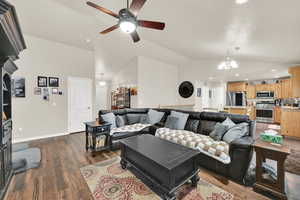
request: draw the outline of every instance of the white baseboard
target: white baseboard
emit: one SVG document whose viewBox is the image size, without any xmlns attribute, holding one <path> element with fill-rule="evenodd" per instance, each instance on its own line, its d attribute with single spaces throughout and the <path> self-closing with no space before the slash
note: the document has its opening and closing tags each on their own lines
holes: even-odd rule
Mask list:
<svg viewBox="0 0 300 200">
<path fill-rule="evenodd" d="M 12 143 L 16 143 L 25 142 L 36 140 L 49 138 L 54 137 L 67 135 L 70 133 L 55 133 L 57 134 L 52 134 L 40 136 L 35 137 L 23 138 L 12 139 Z"/>
</svg>

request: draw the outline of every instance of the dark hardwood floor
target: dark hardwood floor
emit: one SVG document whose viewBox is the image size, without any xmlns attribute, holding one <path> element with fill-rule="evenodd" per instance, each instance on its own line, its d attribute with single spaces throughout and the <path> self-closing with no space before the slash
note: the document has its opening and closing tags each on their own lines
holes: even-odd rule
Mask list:
<svg viewBox="0 0 300 200">
<path fill-rule="evenodd" d="M 119 152 L 106 152 L 100 153 L 94 158 L 85 152 L 84 140 L 85 141 L 83 133 L 34 141 L 30 143 L 30 146 L 40 148 L 42 152 L 42 162 L 40 168 L 30 170 L 25 173 L 22 173 L 14 176 L 6 196 L 5 200 L 92 200 L 92 197 L 88 187 L 80 173 L 80 168 L 84 166 L 98 162 L 116 156 L 118 156 Z M 215 185 L 219 186 L 225 190 L 234 194 L 236 200 L 263 200 L 268 198 L 254 192 L 250 189 L 228 180 L 206 170 L 202 170 L 200 173 L 200 177 Z"/>
</svg>

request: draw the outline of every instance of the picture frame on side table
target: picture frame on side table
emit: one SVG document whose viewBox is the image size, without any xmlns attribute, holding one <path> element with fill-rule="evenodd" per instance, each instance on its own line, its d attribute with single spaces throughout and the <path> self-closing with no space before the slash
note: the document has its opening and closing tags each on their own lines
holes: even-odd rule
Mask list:
<svg viewBox="0 0 300 200">
<path fill-rule="evenodd" d="M 49 82 L 49 87 L 59 87 L 59 78 L 55 77 L 50 77 L 48 78 Z"/>
<path fill-rule="evenodd" d="M 38 87 L 48 87 L 48 81 L 47 77 L 42 76 L 38 76 L 38 81 L 37 79 Z"/>
</svg>

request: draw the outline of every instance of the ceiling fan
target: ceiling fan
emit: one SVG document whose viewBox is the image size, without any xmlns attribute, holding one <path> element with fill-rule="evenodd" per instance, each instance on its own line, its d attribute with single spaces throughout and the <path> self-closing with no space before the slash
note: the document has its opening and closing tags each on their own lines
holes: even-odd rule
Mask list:
<svg viewBox="0 0 300 200">
<path fill-rule="evenodd" d="M 101 11 L 118 19 L 119 19 L 119 23 L 99 33 L 104 34 L 106 34 L 120 27 L 123 32 L 130 34 L 134 42 L 136 42 L 140 41 L 140 38 L 136 30 L 138 26 L 148 28 L 160 30 L 163 30 L 165 27 L 165 23 L 152 21 L 140 20 L 137 19 L 138 12 L 140 11 L 144 4 L 145 4 L 146 0 L 132 0 L 132 2 L 130 6 L 129 5 L 129 0 L 127 0 L 127 8 L 121 9 L 118 14 L 115 13 L 107 9 L 97 5 L 95 3 L 88 1 L 87 4 L 88 5 Z"/>
</svg>

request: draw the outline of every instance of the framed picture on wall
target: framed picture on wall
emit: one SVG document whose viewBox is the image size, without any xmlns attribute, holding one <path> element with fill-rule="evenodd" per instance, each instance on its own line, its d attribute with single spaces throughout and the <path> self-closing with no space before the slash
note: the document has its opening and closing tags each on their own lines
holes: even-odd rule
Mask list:
<svg viewBox="0 0 300 200">
<path fill-rule="evenodd" d="M 59 78 L 54 77 L 50 77 L 48 78 L 49 80 L 49 87 L 59 87 Z"/>
<path fill-rule="evenodd" d="M 47 77 L 42 76 L 38 76 L 38 81 L 37 79 L 38 84 L 38 87 L 47 87 L 48 85 L 47 79 L 48 81 Z"/>
<path fill-rule="evenodd" d="M 23 77 L 14 77 L 12 80 L 12 96 L 17 97 L 25 97 L 25 78 Z"/>
</svg>

